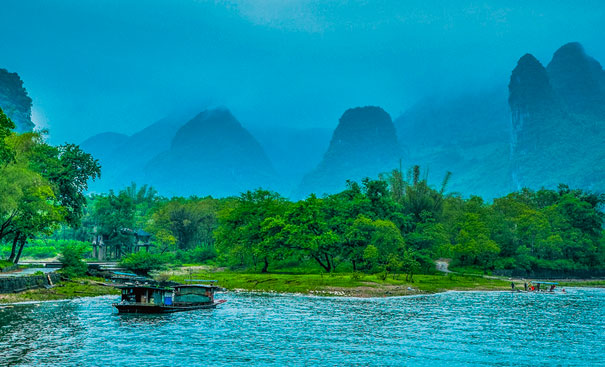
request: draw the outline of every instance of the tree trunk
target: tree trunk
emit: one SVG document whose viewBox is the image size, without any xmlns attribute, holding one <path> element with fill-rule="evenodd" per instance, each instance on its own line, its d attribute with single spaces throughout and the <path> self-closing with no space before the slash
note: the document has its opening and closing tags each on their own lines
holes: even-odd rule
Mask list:
<svg viewBox="0 0 605 367">
<path fill-rule="evenodd" d="M 321 267 L 325 269 L 327 273 L 331 271 L 331 267 L 329 262 L 328 261 L 327 265 L 323 263 L 319 257 L 312 255 L 313 259 L 315 259 Z"/>
<path fill-rule="evenodd" d="M 353 258 L 352 263 L 354 273 L 355 272 L 357 271 L 356 262 Z"/>
<path fill-rule="evenodd" d="M 328 269 L 326 270 L 328 273 L 332 271 L 334 268 L 334 267 L 331 260 L 330 262 L 330 256 L 327 255 L 329 254 L 324 254 L 325 259 L 326 257 L 326 262 L 328 265 Z"/>
<path fill-rule="evenodd" d="M 265 256 L 263 260 L 264 262 L 263 269 L 262 267 L 261 273 L 267 273 L 269 264 L 267 257 Z"/>
<path fill-rule="evenodd" d="M 13 240 L 11 252 L 10 256 L 8 259 L 8 261 L 13 262 L 14 259 L 16 254 L 16 250 L 17 244 L 19 237 L 19 233 L 17 233 L 14 238 Z"/>
<path fill-rule="evenodd" d="M 20 258 L 24 247 L 26 243 L 26 236 L 21 236 L 19 250 L 15 259 L 14 263 L 17 264 L 18 264 Z"/>
</svg>

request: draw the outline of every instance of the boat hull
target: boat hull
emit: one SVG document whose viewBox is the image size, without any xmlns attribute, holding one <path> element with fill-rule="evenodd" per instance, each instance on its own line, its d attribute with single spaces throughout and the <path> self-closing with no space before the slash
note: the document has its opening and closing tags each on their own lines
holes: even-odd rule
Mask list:
<svg viewBox="0 0 605 367">
<path fill-rule="evenodd" d="M 227 301 L 223 300 L 221 300 L 208 304 L 188 305 L 165 305 L 143 304 L 112 304 L 118 311 L 118 313 L 129 314 L 149 314 L 170 313 L 188 311 L 200 309 L 209 309 L 214 308 Z"/>
</svg>

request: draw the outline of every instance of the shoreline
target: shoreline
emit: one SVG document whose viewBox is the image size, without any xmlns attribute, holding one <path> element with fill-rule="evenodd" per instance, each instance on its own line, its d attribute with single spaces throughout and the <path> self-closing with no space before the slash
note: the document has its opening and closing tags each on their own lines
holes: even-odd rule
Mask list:
<svg viewBox="0 0 605 367">
<path fill-rule="evenodd" d="M 489 278 L 459 274 L 415 275 L 415 282 L 406 282 L 403 276 L 394 278 L 380 279 L 373 275 L 355 276 L 349 273 L 327 274 L 316 274 L 242 273 L 227 271 L 207 272 L 193 274 L 195 279 L 217 279 L 219 285 L 229 292 L 242 293 L 257 293 L 327 297 L 378 298 L 416 296 L 428 295 L 449 292 L 464 292 L 468 291 L 491 292 L 498 291 L 511 292 L 510 282 L 515 282 L 517 287 L 522 287 L 524 279 Z M 36 303 L 47 301 L 61 301 L 78 298 L 119 295 L 119 290 L 115 287 L 104 285 L 103 279 L 87 277 L 61 282 L 51 289 L 34 289 L 16 293 L 0 294 L 0 308 L 5 305 Z M 560 288 L 567 287 L 605 288 L 605 279 L 577 280 L 557 280 Z M 189 279 L 189 274 L 183 275 L 178 270 L 169 280 L 186 283 L 185 279 Z"/>
<path fill-rule="evenodd" d="M 90 277 L 83 277 L 57 283 L 53 288 L 40 288 L 27 290 L 22 292 L 12 293 L 4 293 L 0 294 L 0 308 L 4 305 L 28 302 L 55 301 L 59 301 L 80 298 L 108 295 L 118 295 L 120 291 L 113 287 L 101 285 L 102 279 Z"/>
</svg>

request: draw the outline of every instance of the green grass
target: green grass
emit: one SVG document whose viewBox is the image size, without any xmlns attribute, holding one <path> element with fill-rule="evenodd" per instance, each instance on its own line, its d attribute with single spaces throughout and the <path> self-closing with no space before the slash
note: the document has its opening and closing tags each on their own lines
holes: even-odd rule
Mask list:
<svg viewBox="0 0 605 367">
<path fill-rule="evenodd" d="M 387 279 L 383 280 L 376 275 L 355 275 L 351 273 L 319 274 L 280 274 L 272 273 L 266 274 L 228 271 L 219 271 L 215 272 L 197 272 L 192 274 L 193 279 L 207 279 L 218 280 L 219 285 L 230 290 L 238 290 L 289 293 L 300 293 L 337 294 L 357 296 L 370 296 L 399 295 L 415 293 L 432 293 L 450 290 L 505 290 L 510 288 L 510 282 L 495 279 L 487 279 L 475 276 L 447 275 L 414 275 L 414 282 L 405 281 L 405 276 L 401 275 L 394 277 L 390 275 Z M 174 281 L 183 282 L 189 278 L 189 274 L 170 277 Z M 408 287 L 412 288 L 411 292 Z"/>
<path fill-rule="evenodd" d="M 0 269 L 6 268 L 10 267 L 14 265 L 12 262 L 5 260 L 0 260 Z"/>
<path fill-rule="evenodd" d="M 104 280 L 100 278 L 85 277 L 61 282 L 54 287 L 49 289 L 37 289 L 11 294 L 0 294 L 0 303 L 9 303 L 29 301 L 43 301 L 69 299 L 83 297 L 91 297 L 105 295 L 117 295 L 121 292 L 115 288 L 105 286 L 98 284 Z"/>
</svg>

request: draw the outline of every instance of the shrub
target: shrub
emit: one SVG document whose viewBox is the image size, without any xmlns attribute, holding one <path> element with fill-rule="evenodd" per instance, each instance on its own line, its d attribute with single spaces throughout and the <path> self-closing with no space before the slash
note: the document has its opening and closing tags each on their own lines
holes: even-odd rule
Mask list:
<svg viewBox="0 0 605 367">
<path fill-rule="evenodd" d="M 157 254 L 141 251 L 142 252 L 133 253 L 123 258 L 120 262 L 120 266 L 128 269 L 140 275 L 148 275 L 150 271 L 162 270 L 166 268 L 166 265 L 174 260 L 170 254 Z"/>
<path fill-rule="evenodd" d="M 83 254 L 87 251 L 86 246 L 75 244 L 69 244 L 63 248 L 61 255 L 59 259 L 63 265 L 62 272 L 69 277 L 76 277 L 85 275 L 87 271 L 88 266 L 83 260 Z"/>
</svg>

